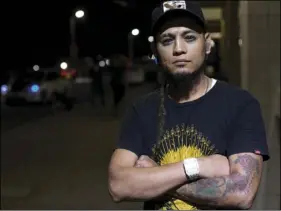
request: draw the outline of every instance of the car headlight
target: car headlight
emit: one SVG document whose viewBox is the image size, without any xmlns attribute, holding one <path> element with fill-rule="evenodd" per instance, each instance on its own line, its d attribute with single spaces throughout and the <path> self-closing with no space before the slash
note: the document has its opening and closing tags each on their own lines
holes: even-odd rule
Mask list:
<svg viewBox="0 0 281 211">
<path fill-rule="evenodd" d="M 2 85 L 1 88 L 1 94 L 6 94 L 8 91 L 8 86 L 6 85 Z"/>
<path fill-rule="evenodd" d="M 40 88 L 38 85 L 34 84 L 30 87 L 30 91 L 34 93 L 39 92 Z"/>
</svg>

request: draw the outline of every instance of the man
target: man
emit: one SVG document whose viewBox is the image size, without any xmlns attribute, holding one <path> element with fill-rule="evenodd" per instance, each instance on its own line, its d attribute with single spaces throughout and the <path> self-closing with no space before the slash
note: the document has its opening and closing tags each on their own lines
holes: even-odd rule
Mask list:
<svg viewBox="0 0 281 211">
<path fill-rule="evenodd" d="M 114 201 L 135 200 L 145 201 L 145 209 L 183 210 L 200 209 L 249 209 L 252 204 L 260 183 L 263 161 L 269 158 L 265 132 L 259 104 L 248 92 L 222 82 L 206 77 L 204 71 L 206 58 L 210 51 L 212 42 L 209 35 L 206 31 L 205 21 L 200 7 L 197 3 L 188 1 L 165 2 L 154 10 L 152 14 L 152 31 L 155 41 L 154 52 L 165 76 L 165 85 L 161 89 L 142 98 L 131 107 L 124 121 L 117 147 L 112 157 L 109 167 L 109 191 Z"/>
<path fill-rule="evenodd" d="M 118 108 L 125 95 L 126 91 L 125 77 L 126 63 L 126 62 L 123 56 L 121 55 L 115 55 L 112 57 L 111 64 L 111 80 L 110 84 L 112 89 L 113 97 L 113 102 L 114 114 L 117 115 L 118 113 Z"/>
<path fill-rule="evenodd" d="M 46 82 L 48 87 L 53 87 L 52 93 L 48 93 L 52 96 L 46 96 L 49 94 L 46 92 L 42 91 L 43 97 L 44 95 L 48 98 L 52 97 L 51 98 L 51 102 L 53 110 L 54 111 L 58 108 L 64 105 L 64 109 L 68 111 L 72 110 L 74 105 L 74 100 L 72 90 L 73 92 L 73 84 L 71 79 L 68 79 L 57 72 L 48 72 L 46 78 Z"/>
<path fill-rule="evenodd" d="M 101 103 L 102 106 L 105 107 L 105 101 L 103 83 L 103 74 L 101 69 L 98 65 L 94 63 L 93 59 L 89 57 L 87 57 L 86 60 L 86 62 L 89 68 L 89 76 L 92 78 L 90 91 L 92 96 L 91 97 L 92 103 L 95 104 L 97 94 L 100 99 Z"/>
</svg>

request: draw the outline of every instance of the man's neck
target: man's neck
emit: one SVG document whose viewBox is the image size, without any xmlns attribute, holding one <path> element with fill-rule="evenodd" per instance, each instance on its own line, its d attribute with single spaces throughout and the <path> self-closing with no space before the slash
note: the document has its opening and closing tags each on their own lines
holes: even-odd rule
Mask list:
<svg viewBox="0 0 281 211">
<path fill-rule="evenodd" d="M 168 87 L 168 94 L 170 98 L 174 100 L 178 103 L 183 103 L 193 101 L 200 98 L 201 97 L 206 94 L 207 91 L 210 85 L 210 79 L 206 76 L 203 74 L 197 79 L 199 80 L 195 81 L 192 87 L 189 91 L 185 92 L 186 88 L 189 85 L 184 84 L 180 85 L 181 86 L 176 89 L 175 89 L 172 87 Z"/>
</svg>

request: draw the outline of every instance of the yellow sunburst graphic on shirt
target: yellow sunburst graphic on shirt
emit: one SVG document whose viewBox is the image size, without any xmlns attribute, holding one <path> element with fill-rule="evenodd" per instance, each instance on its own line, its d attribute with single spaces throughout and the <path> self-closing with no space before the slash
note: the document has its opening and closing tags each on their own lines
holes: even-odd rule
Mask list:
<svg viewBox="0 0 281 211">
<path fill-rule="evenodd" d="M 164 165 L 183 161 L 184 159 L 197 157 L 206 156 L 216 153 L 215 147 L 211 143 L 207 138 L 202 135 L 202 133 L 198 132 L 194 126 L 185 126 L 184 123 L 181 127 L 177 126 L 166 132 L 163 137 L 162 140 L 153 147 L 153 154 L 155 159 L 159 165 Z M 159 205 L 161 210 L 196 210 L 196 207 L 183 201 L 177 199 L 177 200 L 172 199 L 163 205 Z"/>
</svg>

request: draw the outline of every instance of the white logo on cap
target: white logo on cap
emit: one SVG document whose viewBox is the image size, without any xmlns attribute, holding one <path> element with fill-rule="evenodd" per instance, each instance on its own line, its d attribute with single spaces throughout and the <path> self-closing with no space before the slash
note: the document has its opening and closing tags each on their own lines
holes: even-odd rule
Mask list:
<svg viewBox="0 0 281 211">
<path fill-rule="evenodd" d="M 164 12 L 174 9 L 186 9 L 186 5 L 185 1 L 167 1 L 163 3 L 163 10 Z"/>
</svg>

